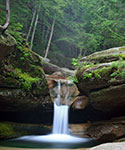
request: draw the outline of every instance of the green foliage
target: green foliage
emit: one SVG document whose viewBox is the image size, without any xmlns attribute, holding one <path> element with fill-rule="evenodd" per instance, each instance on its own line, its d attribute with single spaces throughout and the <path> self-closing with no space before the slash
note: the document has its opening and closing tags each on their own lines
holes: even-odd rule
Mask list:
<svg viewBox="0 0 125 150">
<path fill-rule="evenodd" d="M 124 80 L 125 78 L 125 70 L 123 70 L 120 74 L 120 75 Z"/>
<path fill-rule="evenodd" d="M 74 83 L 78 83 L 78 80 L 76 76 L 77 75 L 73 76 L 73 81 Z"/>
<path fill-rule="evenodd" d="M 79 61 L 80 60 L 76 58 L 72 58 L 72 62 L 73 66 L 77 67 L 76 68 L 81 66 Z"/>
<path fill-rule="evenodd" d="M 12 64 L 9 64 L 9 68 L 13 69 L 14 68 Z"/>
<path fill-rule="evenodd" d="M 21 50 L 18 46 L 19 50 L 23 51 L 22 52 L 22 56 L 18 58 L 22 61 L 25 60 L 29 62 L 32 60 L 33 60 L 32 54 L 31 53 L 29 49 L 25 47 L 24 48 L 22 44 L 21 48 Z"/>
<path fill-rule="evenodd" d="M 91 79 L 93 77 L 97 79 L 100 79 L 101 77 L 100 70 L 98 69 L 99 70 L 95 70 L 90 73 L 84 73 L 83 75 L 83 79 L 88 79 L 86 78 Z"/>
<path fill-rule="evenodd" d="M 94 70 L 96 71 L 93 71 L 94 76 L 96 77 L 94 78 L 100 79 L 101 77 L 101 75 L 99 71 L 98 70 Z"/>
<path fill-rule="evenodd" d="M 114 77 L 115 77 L 120 73 L 116 71 L 117 72 L 114 72 L 109 76 Z"/>
<path fill-rule="evenodd" d="M 114 82 L 117 81 L 116 78 L 111 78 L 110 82 Z"/>
<path fill-rule="evenodd" d="M 117 62 L 113 62 L 110 66 L 105 67 L 105 66 L 102 68 L 98 68 L 88 73 L 86 72 L 83 73 L 83 79 L 89 79 L 94 78 L 99 79 L 103 77 L 104 76 L 109 76 L 109 74 L 112 79 L 110 80 L 113 81 L 117 79 L 115 78 L 119 78 L 119 77 L 124 79 L 125 77 L 125 68 L 124 70 L 125 66 L 125 61 L 115 61 Z M 96 67 L 97 65 L 98 64 L 93 65 L 95 64 L 88 64 L 86 65 L 80 68 L 85 71 L 87 69 L 89 69 L 89 67 L 94 67 L 92 66 Z"/>
<path fill-rule="evenodd" d="M 110 68 L 114 68 L 114 66 L 116 70 L 114 70 L 114 71 L 110 76 L 115 78 L 120 77 L 124 79 L 125 79 L 125 68 L 124 70 L 125 66 L 125 60 L 124 62 L 121 58 L 121 61 L 117 62 L 111 64 Z"/>
<path fill-rule="evenodd" d="M 113 62 L 110 67 L 113 68 L 118 68 L 118 63 L 117 62 Z"/>
<path fill-rule="evenodd" d="M 84 73 L 83 75 L 83 79 L 88 79 L 86 78 L 91 79 L 92 77 L 92 73 Z"/>
<path fill-rule="evenodd" d="M 20 49 L 22 49 L 22 44 L 24 40 L 25 42 L 25 40 L 22 35 L 22 31 L 21 33 L 23 26 L 19 23 L 17 23 L 13 25 L 8 31 L 16 40 L 17 44 L 17 48 Z"/>
<path fill-rule="evenodd" d="M 87 55 L 94 52 L 109 48 L 114 47 L 125 45 L 124 24 L 124 16 L 125 12 L 124 5 L 124 0 L 108 0 L 110 1 L 102 0 L 77 0 L 77 4 L 75 0 L 34 0 L 36 1 L 29 0 L 25 1 L 21 0 L 19 1 L 10 1 L 11 11 L 11 20 L 10 25 L 8 29 L 9 33 L 14 36 L 17 41 L 19 49 L 23 49 L 22 48 L 21 44 L 26 42 L 24 38 L 27 34 L 29 29 L 33 14 L 34 10 L 40 5 L 39 17 L 38 24 L 36 30 L 33 48 L 33 50 L 41 55 L 44 55 L 47 45 L 50 33 L 52 22 L 56 14 L 56 22 L 53 39 L 50 48 L 52 53 L 55 52 L 54 54 L 56 57 L 56 51 L 58 51 L 66 57 L 75 58 L 79 56 L 79 54 L 83 55 Z M 4 24 L 6 20 L 5 0 L 0 0 L 0 25 Z M 73 60 L 73 64 L 77 67 L 79 67 L 79 62 Z M 51 56 L 50 54 L 50 58 L 53 59 Z M 59 64 L 59 59 L 57 63 Z"/>
<path fill-rule="evenodd" d="M 118 63 L 118 68 L 125 68 L 125 61 L 120 61 L 122 62 Z"/>
<path fill-rule="evenodd" d="M 103 74 L 107 74 L 109 72 L 109 68 L 104 66 L 101 70 L 101 71 Z"/>
<path fill-rule="evenodd" d="M 24 72 L 24 74 L 20 68 L 16 68 L 16 70 L 15 68 L 13 72 L 9 72 L 8 75 L 9 76 L 16 79 L 22 84 L 24 89 L 28 91 L 32 88 L 32 84 L 35 83 L 41 79 L 37 77 L 33 77 L 29 75 L 29 74 Z"/>
</svg>

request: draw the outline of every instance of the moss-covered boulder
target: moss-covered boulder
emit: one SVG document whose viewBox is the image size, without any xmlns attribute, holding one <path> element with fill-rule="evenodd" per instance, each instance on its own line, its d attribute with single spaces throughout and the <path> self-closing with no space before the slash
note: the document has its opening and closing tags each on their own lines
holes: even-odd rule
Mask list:
<svg viewBox="0 0 125 150">
<path fill-rule="evenodd" d="M 19 123 L 5 122 L 0 122 L 0 140 L 4 140 L 12 138 L 15 138 L 26 135 L 38 135 L 49 134 L 51 132 L 51 128 L 49 126 L 36 124 L 23 124 Z"/>
<path fill-rule="evenodd" d="M 125 105 L 125 92 L 124 94 L 125 88 L 125 47 L 117 47 L 119 48 L 115 48 L 94 53 L 94 54 L 88 56 L 81 59 L 81 63 L 76 75 L 78 81 L 77 85 L 79 90 L 82 94 L 83 95 L 85 95 L 89 97 L 89 105 L 91 105 L 94 109 L 102 111 L 113 112 L 115 111 L 118 112 L 124 111 Z"/>
<path fill-rule="evenodd" d="M 43 69 L 42 68 L 42 62 L 40 56 L 35 53 L 26 47 L 22 47 L 11 44 L 8 47 L 7 42 L 2 42 L 5 41 L 5 37 L 4 37 L 0 39 L 0 52 L 2 51 L 3 55 L 2 56 L 0 60 L 0 112 L 9 112 L 30 111 L 40 111 L 47 110 L 51 109 L 52 103 L 49 93 L 48 86 Z M 6 52 L 9 47 L 9 51 L 7 54 Z M 10 40 L 11 36 L 9 39 Z M 4 53 L 3 50 L 5 51 Z"/>
</svg>

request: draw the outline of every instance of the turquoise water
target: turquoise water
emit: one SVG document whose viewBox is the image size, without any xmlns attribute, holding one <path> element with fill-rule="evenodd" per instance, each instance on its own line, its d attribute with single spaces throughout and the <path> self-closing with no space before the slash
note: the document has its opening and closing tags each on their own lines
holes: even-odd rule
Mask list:
<svg viewBox="0 0 125 150">
<path fill-rule="evenodd" d="M 1 141 L 0 144 L 0 146 L 14 147 L 19 148 L 42 148 L 40 149 L 45 148 L 69 148 L 73 149 L 78 148 L 87 148 L 92 147 L 99 144 L 99 143 L 88 138 L 79 138 L 75 137 L 75 138 L 71 140 L 69 137 L 69 139 L 67 138 L 66 140 L 66 137 L 63 141 L 62 137 L 60 141 L 58 137 L 54 139 L 54 138 L 53 136 L 54 141 L 48 139 L 48 141 L 45 136 L 26 136 L 24 137 L 23 137 L 15 139 L 5 141 Z"/>
</svg>

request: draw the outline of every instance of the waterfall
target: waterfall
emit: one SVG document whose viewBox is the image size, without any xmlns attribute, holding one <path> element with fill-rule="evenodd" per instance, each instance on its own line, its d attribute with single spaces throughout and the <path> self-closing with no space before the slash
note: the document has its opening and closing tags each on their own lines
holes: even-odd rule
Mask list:
<svg viewBox="0 0 125 150">
<path fill-rule="evenodd" d="M 68 134 L 68 109 L 69 111 L 68 101 L 69 87 L 68 88 L 67 93 L 65 97 L 66 103 L 66 105 L 61 105 L 61 95 L 60 97 L 61 93 L 60 95 L 61 89 L 61 84 L 59 79 L 58 81 L 58 92 L 56 100 L 55 98 L 54 107 L 54 112 L 53 127 L 53 132 L 51 133 L 56 134 Z"/>
<path fill-rule="evenodd" d="M 32 145 L 33 142 L 36 145 L 40 145 L 42 149 L 44 146 L 50 148 L 73 148 L 78 146 L 79 149 L 79 144 L 85 143 L 85 147 L 87 142 L 91 141 L 91 139 L 87 138 L 81 138 L 70 135 L 69 136 L 68 129 L 68 112 L 69 108 L 68 104 L 69 94 L 69 84 L 72 82 L 68 81 L 68 83 L 65 90 L 66 90 L 65 99 L 65 105 L 62 105 L 61 102 L 61 83 L 62 82 L 58 81 L 58 87 L 57 92 L 58 90 L 57 97 L 54 103 L 54 115 L 53 126 L 53 130 L 52 134 L 46 135 L 34 136 L 25 136 L 12 140 L 15 141 L 16 141 L 16 144 L 19 140 L 19 144 L 22 140 L 23 144 L 28 142 Z M 34 145 L 33 146 L 34 148 Z"/>
</svg>

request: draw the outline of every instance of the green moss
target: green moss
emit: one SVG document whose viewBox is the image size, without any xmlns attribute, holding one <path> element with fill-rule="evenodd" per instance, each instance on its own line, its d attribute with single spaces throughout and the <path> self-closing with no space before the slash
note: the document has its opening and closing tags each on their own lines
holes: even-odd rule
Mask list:
<svg viewBox="0 0 125 150">
<path fill-rule="evenodd" d="M 26 73 L 19 73 L 19 77 L 22 81 L 22 79 L 25 81 L 23 85 L 26 90 L 30 90 L 32 86 L 32 84 L 37 82 L 39 79 L 38 77 L 34 78 L 29 75 Z"/>
<path fill-rule="evenodd" d="M 81 68 L 80 69 L 79 74 L 80 72 L 84 72 L 83 75 L 83 79 L 87 79 L 87 78 L 89 79 L 94 78 L 98 79 L 105 76 L 109 76 L 109 74 L 111 78 L 118 77 L 125 79 L 125 68 L 124 70 L 125 66 L 125 61 L 121 60 L 120 61 L 116 61 L 111 64 L 110 66 L 106 67 L 105 66 L 102 68 L 97 68 L 97 69 L 90 72 L 89 71 L 89 70 L 85 72 L 85 70 L 89 68 L 95 66 L 93 67 L 97 67 L 97 64 L 93 65 L 88 65 L 84 66 Z"/>
<path fill-rule="evenodd" d="M 10 46 L 16 45 L 16 41 L 11 35 L 7 34 L 6 36 L 5 34 L 5 38 L 3 35 L 0 35 L 0 43 L 5 45 Z"/>
<path fill-rule="evenodd" d="M 118 80 L 115 78 L 111 78 L 110 80 L 111 84 L 112 82 L 116 82 Z"/>
<path fill-rule="evenodd" d="M 103 62 L 103 61 L 108 59 L 112 56 L 105 55 L 107 56 L 105 56 L 101 55 L 103 56 L 94 56 L 90 58 L 91 61 L 95 60 L 99 60 L 99 62 Z"/>
<path fill-rule="evenodd" d="M 12 64 L 9 65 L 9 66 L 12 70 L 14 68 Z"/>
<path fill-rule="evenodd" d="M 92 73 L 84 73 L 83 75 L 83 79 L 92 78 Z"/>
<path fill-rule="evenodd" d="M 20 123 L 8 122 L 0 122 L 0 140 L 4 140 L 12 138 L 14 138 L 26 135 L 33 135 L 46 134 L 51 132 L 51 127 L 45 125 L 45 126 L 37 124 L 24 124 Z"/>
<path fill-rule="evenodd" d="M 15 68 L 13 72 L 9 72 L 8 75 L 9 76 L 16 79 L 20 82 L 22 83 L 24 89 L 26 90 L 30 90 L 32 86 L 33 83 L 35 83 L 41 79 L 37 77 L 33 77 L 28 74 L 29 73 L 23 72 L 22 71 L 20 68 L 16 68 L 16 70 Z"/>
<path fill-rule="evenodd" d="M 4 123 L 0 123 L 0 138 L 5 138 L 12 137 L 16 134 L 13 129 L 13 125 Z"/>
<path fill-rule="evenodd" d="M 97 79 L 101 78 L 100 70 L 94 70 L 92 73 L 95 78 Z"/>
<path fill-rule="evenodd" d="M 33 58 L 31 51 L 27 48 L 23 47 L 19 48 L 20 47 L 17 47 L 20 52 L 21 50 L 21 56 L 19 58 L 20 61 L 24 62 L 25 61 L 33 63 L 31 62 L 34 61 Z"/>
<path fill-rule="evenodd" d="M 76 76 L 77 75 L 73 76 L 73 81 L 74 83 L 78 83 L 78 80 Z"/>
<path fill-rule="evenodd" d="M 110 76 L 114 78 L 115 76 L 115 78 L 120 77 L 123 79 L 125 79 L 125 61 L 119 61 L 121 62 L 113 63 L 112 64 L 110 67 L 112 69 L 114 67 L 116 69 Z"/>
<path fill-rule="evenodd" d="M 120 50 L 121 51 L 125 52 L 125 47 L 121 47 Z"/>
<path fill-rule="evenodd" d="M 32 71 L 30 74 L 32 74 L 34 76 L 40 76 L 38 75 L 42 76 L 40 75 L 44 74 L 44 72 L 42 68 L 42 67 L 34 65 L 31 65 Z"/>
</svg>

